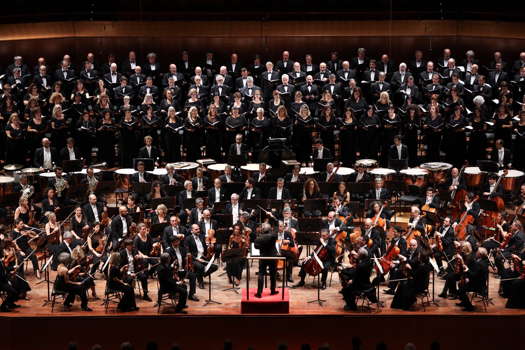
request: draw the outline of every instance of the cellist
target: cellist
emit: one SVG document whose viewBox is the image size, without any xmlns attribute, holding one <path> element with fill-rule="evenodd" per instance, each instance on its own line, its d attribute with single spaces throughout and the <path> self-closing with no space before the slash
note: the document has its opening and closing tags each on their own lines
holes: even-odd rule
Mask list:
<svg viewBox="0 0 525 350">
<path fill-rule="evenodd" d="M 505 272 L 504 263 L 505 259 L 509 259 L 512 254 L 520 254 L 523 249 L 525 245 L 525 236 L 521 222 L 518 220 L 514 220 L 510 227 L 509 232 L 502 232 L 502 236 L 503 238 L 500 247 L 501 251 L 494 255 L 495 259 L 495 264 L 497 268 L 499 277 L 503 276 L 504 270 Z"/>
<path fill-rule="evenodd" d="M 436 243 L 437 244 L 433 247 L 434 257 L 438 266 L 441 271 L 437 275 L 441 277 L 446 274 L 445 270 L 443 266 L 443 260 L 448 261 L 451 259 L 454 253 L 455 249 L 454 240 L 455 242 L 455 233 L 453 228 L 451 224 L 451 217 L 445 217 L 442 222 L 442 225 L 435 231 L 434 236 Z"/>
<path fill-rule="evenodd" d="M 315 251 L 322 247 L 327 250 L 326 258 L 322 262 L 323 264 L 321 280 L 321 289 L 326 289 L 326 281 L 328 274 L 329 269 L 335 262 L 335 258 L 336 244 L 335 239 L 331 237 L 328 230 L 321 230 L 320 244 L 316 247 Z M 305 261 L 302 266 L 299 274 L 300 278 L 300 282 L 293 287 L 301 287 L 305 285 L 305 280 L 307 273 L 305 269 Z"/>
<path fill-rule="evenodd" d="M 345 285 L 342 290 L 343 298 L 345 301 L 344 311 L 353 311 L 357 310 L 356 297 L 360 292 L 367 291 L 366 297 L 373 303 L 377 303 L 377 297 L 370 281 L 370 277 L 373 267 L 372 261 L 366 248 L 362 247 L 358 252 L 357 264 L 353 269 L 341 272 L 341 276 L 348 276 L 348 280 L 345 281 Z"/>
</svg>

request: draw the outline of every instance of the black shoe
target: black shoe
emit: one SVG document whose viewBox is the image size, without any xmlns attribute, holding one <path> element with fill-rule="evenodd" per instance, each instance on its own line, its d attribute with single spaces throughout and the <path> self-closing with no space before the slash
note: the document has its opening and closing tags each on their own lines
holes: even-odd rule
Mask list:
<svg viewBox="0 0 525 350">
<path fill-rule="evenodd" d="M 182 307 L 184 309 L 190 308 L 189 307 L 189 306 L 187 304 Z"/>
<path fill-rule="evenodd" d="M 384 290 L 383 293 L 386 294 L 391 295 L 395 295 L 395 290 L 390 288 L 391 289 Z"/>
<path fill-rule="evenodd" d="M 204 282 L 199 282 L 198 285 L 199 290 L 200 289 L 204 289 L 205 287 L 204 286 Z"/>
<path fill-rule="evenodd" d="M 300 282 L 293 286 L 293 288 L 303 287 L 305 284 L 305 283 L 302 279 Z"/>
<path fill-rule="evenodd" d="M 443 298 L 447 299 L 446 298 L 448 297 L 447 293 L 442 293 L 438 294 L 438 297 Z"/>
<path fill-rule="evenodd" d="M 21 306 L 22 305 L 14 304 L 14 303 L 7 306 L 11 309 L 20 308 Z"/>
<path fill-rule="evenodd" d="M 186 312 L 183 308 L 176 308 L 175 311 L 175 313 L 186 314 L 187 314 L 187 310 Z"/>
<path fill-rule="evenodd" d="M 133 308 L 130 308 L 130 311 L 134 312 L 132 311 L 138 311 L 139 309 L 139 307 L 131 307 Z"/>
<path fill-rule="evenodd" d="M 466 307 L 465 305 L 463 311 L 467 311 L 470 312 L 474 311 L 474 306 L 472 305 L 467 305 Z"/>
<path fill-rule="evenodd" d="M 324 290 L 328 287 L 326 287 L 326 282 L 323 282 L 321 285 L 320 289 Z"/>
<path fill-rule="evenodd" d="M 11 311 L 8 307 L 4 305 L 5 306 L 0 307 L 0 312 L 11 312 Z"/>
<path fill-rule="evenodd" d="M 258 293 L 257 292 L 254 296 L 257 298 L 262 298 L 262 295 Z"/>
<path fill-rule="evenodd" d="M 144 294 L 142 298 L 142 299 L 146 301 L 150 301 L 151 303 L 152 299 L 147 295 L 149 294 Z"/>
<path fill-rule="evenodd" d="M 270 295 L 275 295 L 281 293 L 279 291 L 273 290 L 275 291 L 271 291 Z"/>
<path fill-rule="evenodd" d="M 190 300 L 198 302 L 199 301 L 198 297 L 194 296 L 196 295 L 191 295 L 187 298 Z"/>
<path fill-rule="evenodd" d="M 93 311 L 91 308 L 87 307 L 82 307 L 81 310 L 86 312 L 90 312 Z"/>
</svg>

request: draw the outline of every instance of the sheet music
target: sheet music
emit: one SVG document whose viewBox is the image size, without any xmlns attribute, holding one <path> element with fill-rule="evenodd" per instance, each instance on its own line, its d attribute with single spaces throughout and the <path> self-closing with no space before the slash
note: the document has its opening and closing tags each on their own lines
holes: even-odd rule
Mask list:
<svg viewBox="0 0 525 350">
<path fill-rule="evenodd" d="M 250 256 L 260 256 L 260 250 L 256 248 L 255 249 L 255 245 L 252 241 L 250 248 Z"/>
<path fill-rule="evenodd" d="M 206 266 L 204 273 L 206 274 L 208 272 L 212 265 L 214 260 L 215 260 L 215 255 L 214 253 L 212 257 Z"/>
</svg>

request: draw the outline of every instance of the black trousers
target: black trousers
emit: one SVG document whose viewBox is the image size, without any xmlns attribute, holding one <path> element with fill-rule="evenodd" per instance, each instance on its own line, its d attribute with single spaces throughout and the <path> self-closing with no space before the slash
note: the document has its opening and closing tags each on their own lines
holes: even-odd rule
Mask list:
<svg viewBox="0 0 525 350">
<path fill-rule="evenodd" d="M 456 294 L 458 293 L 457 286 L 457 282 L 461 279 L 460 275 L 454 272 L 450 272 L 446 275 L 445 280 L 445 284 L 442 293 L 445 294 L 448 292 L 452 294 Z"/>
<path fill-rule="evenodd" d="M 352 284 L 349 284 L 342 290 L 343 298 L 348 306 L 351 308 L 355 308 L 357 307 L 356 300 L 357 296 L 361 291 Z M 371 302 L 376 303 L 377 301 L 377 297 L 375 293 L 375 289 L 370 290 L 372 291 L 366 293 L 366 296 Z"/>
<path fill-rule="evenodd" d="M 185 306 L 187 301 L 188 295 L 187 287 L 185 285 L 181 284 L 177 284 L 169 287 L 164 287 L 159 289 L 158 296 L 160 302 L 161 293 L 169 293 L 173 295 L 178 294 L 179 298 L 177 303 L 176 308 L 180 310 Z"/>
<path fill-rule="evenodd" d="M 115 290 L 119 291 L 123 293 L 121 300 L 118 305 L 118 309 L 123 310 L 128 310 L 136 307 L 136 302 L 135 298 L 134 289 L 131 285 L 122 283 L 115 283 L 117 284 L 112 284 L 110 287 Z"/>
<path fill-rule="evenodd" d="M 196 275 L 194 272 L 188 271 L 189 272 L 183 271 L 179 271 L 179 277 L 183 280 L 186 278 L 188 278 L 189 284 L 189 296 L 191 296 L 195 294 L 196 290 Z"/>
<path fill-rule="evenodd" d="M 218 266 L 216 264 L 212 264 L 207 272 L 205 272 L 206 264 L 199 261 L 194 260 L 193 264 L 194 270 L 194 272 L 199 283 L 203 282 L 203 277 L 206 277 L 211 274 L 218 270 Z"/>
<path fill-rule="evenodd" d="M 86 290 L 87 292 L 87 288 L 83 285 L 70 284 L 66 284 L 64 290 L 67 294 L 67 296 L 65 300 L 64 305 L 70 305 L 74 302 L 76 294 L 80 297 L 81 301 L 81 306 L 82 308 L 86 308 L 88 303 L 87 295 Z"/>
<path fill-rule="evenodd" d="M 331 265 L 329 262 L 324 262 L 324 267 L 322 271 L 321 280 L 322 283 L 326 283 L 327 278 L 329 269 Z M 302 266 L 299 274 L 300 277 L 303 282 L 306 277 L 306 272 Z"/>
<path fill-rule="evenodd" d="M 244 268 L 246 260 L 244 257 L 235 257 L 237 258 L 232 258 L 228 261 L 226 265 L 226 269 L 228 274 L 228 276 L 233 277 L 239 280 L 240 280 L 242 276 L 242 272 Z"/>
<path fill-rule="evenodd" d="M 145 296 L 148 292 L 148 280 L 147 282 L 148 276 L 148 272 L 143 271 L 136 273 L 136 279 L 141 283 L 142 291 L 143 289 L 143 293 Z M 131 282 L 132 280 L 131 276 L 128 274 L 125 280 L 127 283 Z"/>
<path fill-rule="evenodd" d="M 268 268 L 269 271 L 271 291 L 273 292 L 276 291 L 276 260 L 260 260 L 259 263 L 258 282 L 258 286 L 257 293 L 261 295 L 264 285 L 264 276 Z"/>
</svg>

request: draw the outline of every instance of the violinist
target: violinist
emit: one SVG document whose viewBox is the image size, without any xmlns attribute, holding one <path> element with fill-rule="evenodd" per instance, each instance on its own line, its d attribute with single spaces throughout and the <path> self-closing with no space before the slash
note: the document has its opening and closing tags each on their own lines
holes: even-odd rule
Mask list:
<svg viewBox="0 0 525 350">
<path fill-rule="evenodd" d="M 7 296 L 3 300 L 2 304 L 0 306 L 0 312 L 9 312 L 13 309 L 20 307 L 21 306 L 14 303 L 19 299 L 19 293 L 14 287 L 11 281 L 11 276 L 10 278 L 11 273 L 7 268 L 4 263 L 5 256 L 4 255 L 1 262 L 0 260 L 0 291 L 5 292 Z"/>
<path fill-rule="evenodd" d="M 422 201 L 422 207 L 423 211 L 430 211 L 438 209 L 440 206 L 440 199 L 438 195 L 434 190 L 432 187 L 428 187 L 426 191 L 426 195 Z"/>
<path fill-rule="evenodd" d="M 171 238 L 181 235 L 184 236 L 182 237 L 186 236 L 187 231 L 185 227 L 180 224 L 180 220 L 178 216 L 174 215 L 172 215 L 169 222 L 169 226 L 165 227 L 164 230 L 162 240 L 163 245 L 165 249 L 169 247 L 170 246 Z"/>
<path fill-rule="evenodd" d="M 329 231 L 325 229 L 321 230 L 320 245 L 316 248 L 316 252 L 322 245 L 323 249 L 327 250 L 326 258 L 323 261 L 321 281 L 321 289 L 326 289 L 326 281 L 330 267 L 335 264 L 336 246 L 335 239 L 331 237 Z M 305 280 L 307 273 L 305 269 L 305 264 L 304 261 L 299 274 L 300 278 L 300 282 L 293 287 L 301 287 L 305 285 Z"/>
<path fill-rule="evenodd" d="M 237 286 L 240 285 L 240 281 L 242 276 L 242 272 L 246 263 L 246 258 L 245 258 L 249 248 L 249 240 L 247 240 L 243 233 L 243 229 L 242 224 L 238 223 L 233 226 L 233 231 L 229 238 L 228 246 L 223 255 L 223 260 L 226 261 L 226 270 L 230 284 Z"/>
<path fill-rule="evenodd" d="M 525 246 L 525 236 L 521 222 L 519 220 L 515 220 L 510 226 L 509 232 L 502 232 L 502 241 L 500 245 L 500 252 L 494 255 L 495 259 L 495 264 L 498 271 L 498 275 L 502 276 L 504 269 L 505 271 L 504 264 L 505 259 L 509 259 L 512 254 L 520 254 Z"/>
<path fill-rule="evenodd" d="M 113 252 L 109 258 L 109 262 L 107 286 L 110 289 L 122 292 L 122 296 L 117 307 L 120 312 L 127 312 L 138 311 L 139 309 L 136 305 L 134 289 L 132 284 L 124 282 L 126 273 L 127 265 L 121 266 L 120 261 L 121 257 L 119 253 Z"/>
<path fill-rule="evenodd" d="M 67 296 L 64 302 L 64 307 L 70 308 L 75 299 L 75 296 L 79 296 L 81 300 L 81 309 L 84 311 L 93 311 L 88 307 L 87 288 L 82 282 L 73 281 L 70 277 L 81 267 L 78 265 L 72 268 L 68 268 L 71 262 L 71 255 L 65 252 L 59 254 L 57 259 L 59 263 L 57 270 L 57 275 L 54 286 L 55 290 L 66 292 Z"/>
<path fill-rule="evenodd" d="M 390 226 L 390 231 L 392 234 L 392 238 L 390 242 L 390 246 L 395 246 L 399 248 L 399 255 L 403 256 L 407 256 L 407 243 L 405 238 L 403 237 L 401 228 L 397 226 Z M 389 280 L 396 280 L 402 278 L 402 273 L 400 267 L 399 260 L 391 262 L 391 267 L 389 273 Z M 384 292 L 386 294 L 394 295 L 398 282 L 389 282 L 388 287 Z"/>
<path fill-rule="evenodd" d="M 90 226 L 88 225 L 83 213 L 81 207 L 77 207 L 76 209 L 75 207 L 75 213 L 71 219 L 71 225 L 70 223 L 71 230 L 70 230 L 76 238 L 80 238 L 81 237 L 86 238 L 86 235 L 90 228 Z"/>
<path fill-rule="evenodd" d="M 196 277 L 191 260 L 188 255 L 184 245 L 180 243 L 184 240 L 184 234 L 177 234 L 170 237 L 170 246 L 164 251 L 169 254 L 171 258 L 172 264 L 177 270 L 178 278 L 182 280 L 188 277 L 189 283 L 189 294 L 188 299 L 194 301 L 199 301 L 198 297 L 195 295 L 196 291 Z"/>
<path fill-rule="evenodd" d="M 176 269 L 170 265 L 170 254 L 166 253 L 162 253 L 160 257 L 160 265 L 157 272 L 159 283 L 159 298 L 162 293 L 168 293 L 172 295 L 179 294 L 178 302 L 175 308 L 175 313 L 188 313 L 183 309 L 187 308 L 187 300 L 188 294 L 186 285 L 179 278 Z"/>
<path fill-rule="evenodd" d="M 351 214 L 349 208 L 345 205 L 344 205 L 339 197 L 333 197 L 331 205 L 329 207 L 329 211 L 334 213 L 335 218 L 336 217 L 343 218 L 345 219 L 345 223 L 347 224 L 351 222 Z"/>
<path fill-rule="evenodd" d="M 216 264 L 211 264 L 210 268 L 205 272 L 206 266 L 210 262 L 206 260 L 207 254 L 207 246 L 205 240 L 205 235 L 201 233 L 199 225 L 193 224 L 191 227 L 191 234 L 185 238 L 185 245 L 186 251 L 192 255 L 193 261 L 193 268 L 195 272 L 198 283 L 199 289 L 204 289 L 204 282 L 203 278 L 217 271 L 218 267 Z"/>
<path fill-rule="evenodd" d="M 466 292 L 476 292 L 485 296 L 488 292 L 487 285 L 489 260 L 487 254 L 487 250 L 484 248 L 479 248 L 476 254 L 476 259 L 471 259 L 467 266 L 462 267 L 464 275 L 462 280 L 461 280 L 458 292 L 458 296 L 461 302 L 455 305 L 464 307 L 464 311 L 473 311 L 474 308 Z M 462 260 L 460 263 L 465 264 Z"/>
<path fill-rule="evenodd" d="M 370 256 L 378 256 L 382 255 L 381 252 L 385 250 L 382 247 L 386 246 L 382 237 L 384 237 L 384 232 L 381 228 L 374 224 L 374 221 L 370 218 L 364 219 L 364 224 L 361 230 L 363 233 L 363 237 L 364 241 L 367 246 L 368 250 Z"/>
<path fill-rule="evenodd" d="M 373 263 L 366 248 L 362 247 L 358 251 L 357 263 L 353 272 L 351 269 L 346 269 L 341 272 L 342 276 L 348 276 L 347 278 L 343 277 L 346 282 L 342 290 L 343 298 L 345 301 L 344 311 L 353 311 L 357 310 L 356 298 L 359 293 L 366 291 L 366 296 L 372 303 L 376 303 L 377 299 L 375 291 L 370 281 L 370 277 L 373 267 Z"/>
<path fill-rule="evenodd" d="M 479 217 L 480 211 L 480 204 L 474 199 L 476 198 L 474 194 L 470 192 L 470 193 L 467 194 L 465 198 L 464 207 L 467 212 L 467 214 L 472 216 L 475 218 Z"/>
<path fill-rule="evenodd" d="M 462 267 L 464 265 L 468 266 L 473 258 L 471 245 L 467 242 L 455 242 L 456 252 L 457 252 L 454 256 L 450 257 L 451 259 L 448 263 L 447 274 L 445 277 L 445 284 L 442 291 L 438 296 L 442 298 L 458 299 L 458 293 L 457 284 L 464 276 L 464 271 Z"/>
<path fill-rule="evenodd" d="M 421 215 L 421 210 L 416 206 L 412 206 L 411 209 L 409 221 L 408 225 L 408 229 L 414 231 L 419 231 L 423 236 L 425 233 L 425 220 Z"/>
<path fill-rule="evenodd" d="M 24 220 L 19 219 L 14 222 L 15 227 L 11 233 L 11 238 L 25 256 L 31 255 L 29 258 L 32 264 L 33 268 L 33 272 L 38 279 L 40 278 L 40 273 L 38 265 L 38 261 L 35 254 L 31 254 L 32 250 L 29 245 L 29 241 L 33 236 L 37 236 L 33 232 L 25 228 Z"/>
<path fill-rule="evenodd" d="M 391 308 L 409 310 L 416 301 L 416 295 L 424 291 L 426 286 L 425 271 L 425 267 L 421 258 L 421 250 L 416 239 L 412 239 L 409 243 L 409 247 L 406 256 L 400 255 L 400 262 L 401 279 L 406 278 L 406 280 L 400 281 L 396 290 L 391 304 Z"/>
<path fill-rule="evenodd" d="M 260 250 L 260 255 L 264 257 L 272 257 L 277 256 L 276 244 L 278 235 L 272 232 L 272 228 L 270 224 L 264 222 L 261 226 L 261 233 L 257 238 L 254 244 L 256 248 Z M 276 289 L 276 267 L 277 265 L 275 260 L 260 259 L 259 261 L 258 282 L 258 289 L 254 297 L 261 298 L 264 284 L 264 277 L 268 269 L 269 270 L 270 284 L 270 294 L 273 295 L 280 293 Z"/>
<path fill-rule="evenodd" d="M 111 231 L 110 237 L 111 245 L 113 250 L 119 250 L 121 242 L 131 236 L 132 218 L 128 214 L 127 208 L 124 206 L 119 206 L 119 215 L 113 216 L 110 227 L 111 228 L 110 233 Z"/>
<path fill-rule="evenodd" d="M 349 182 L 356 183 L 365 183 L 370 182 L 372 181 L 372 177 L 366 170 L 365 166 L 362 164 L 358 164 L 356 169 L 357 171 L 356 172 L 351 174 L 349 178 Z"/>
<path fill-rule="evenodd" d="M 446 273 L 443 267 L 443 260 L 448 262 L 454 254 L 455 250 L 454 240 L 455 242 L 455 234 L 454 230 L 452 226 L 450 217 L 444 217 L 442 224 L 434 234 L 435 241 L 438 243 L 433 247 L 434 257 L 438 266 L 440 270 L 437 276 L 443 277 Z"/>
<path fill-rule="evenodd" d="M 92 261 L 93 263 L 90 272 L 93 275 L 97 270 L 97 269 L 101 268 L 101 264 L 105 262 L 108 257 L 107 253 L 109 250 L 109 246 L 108 237 L 102 229 L 100 224 L 96 223 L 93 227 L 91 233 L 87 237 L 86 242 L 88 249 L 88 255 L 92 256 Z"/>
<path fill-rule="evenodd" d="M 21 299 L 26 299 L 26 293 L 32 289 L 24 278 L 25 277 L 23 268 L 24 266 L 24 261 L 22 257 L 22 253 L 16 244 L 17 243 L 12 241 L 9 239 L 4 240 L 0 255 L 4 257 L 1 262 L 6 270 L 10 279 L 10 285 L 18 292 L 17 296 Z"/>
<path fill-rule="evenodd" d="M 370 190 L 369 194 L 369 198 L 376 200 L 383 201 L 390 199 L 390 195 L 389 191 L 385 188 L 384 187 L 384 181 L 381 179 L 377 179 L 374 183 L 374 189 Z"/>
<path fill-rule="evenodd" d="M 147 273 L 143 268 L 141 262 L 141 256 L 138 251 L 134 247 L 133 241 L 130 239 L 126 239 L 124 242 L 124 248 L 120 252 L 120 269 L 127 264 L 127 272 L 123 279 L 124 282 L 130 284 L 137 280 L 141 283 L 143 294 L 142 299 L 148 301 L 152 301 L 148 294 L 148 283 L 147 279 L 148 277 Z"/>
<path fill-rule="evenodd" d="M 98 202 L 96 194 L 90 194 L 88 197 L 88 203 L 83 206 L 82 210 L 88 225 L 92 225 L 96 222 L 102 222 L 102 213 L 107 210 L 102 203 Z"/>
</svg>

